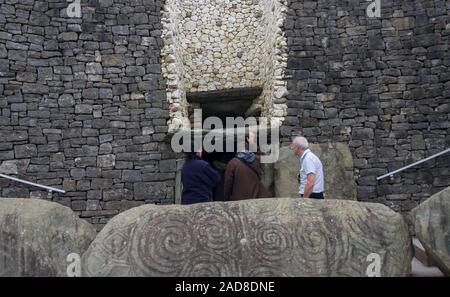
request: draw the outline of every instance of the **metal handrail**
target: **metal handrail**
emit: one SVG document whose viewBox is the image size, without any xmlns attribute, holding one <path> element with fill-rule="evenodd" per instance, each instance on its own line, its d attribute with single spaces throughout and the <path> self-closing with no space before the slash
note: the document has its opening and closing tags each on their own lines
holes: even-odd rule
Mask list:
<svg viewBox="0 0 450 297">
<path fill-rule="evenodd" d="M 389 176 L 392 177 L 393 177 L 393 175 L 400 172 L 417 165 L 445 154 L 450 152 L 450 148 L 447 149 L 443 151 L 428 157 L 421 160 L 413 163 L 409 165 L 403 167 L 394 171 L 388 173 L 381 176 L 377 177 L 377 180 L 380 180 Z"/>
<path fill-rule="evenodd" d="M 17 178 L 3 174 L 0 173 L 0 177 L 2 177 L 11 180 L 21 183 L 37 187 L 42 188 L 47 190 L 51 193 L 52 192 L 67 193 L 63 190 L 52 187 L 47 186 L 40 184 L 31 182 Z"/>
</svg>

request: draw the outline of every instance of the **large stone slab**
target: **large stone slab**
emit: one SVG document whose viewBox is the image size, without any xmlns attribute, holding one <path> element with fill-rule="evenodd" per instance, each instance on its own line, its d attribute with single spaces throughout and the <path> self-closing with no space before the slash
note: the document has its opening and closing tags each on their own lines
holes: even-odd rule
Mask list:
<svg viewBox="0 0 450 297">
<path fill-rule="evenodd" d="M 425 249 L 439 268 L 448 276 L 450 276 L 450 186 L 444 190 L 432 196 L 424 202 L 412 210 L 411 215 L 414 221 L 415 231 L 417 237 L 425 248 Z"/>
<path fill-rule="evenodd" d="M 310 144 L 310 148 L 320 159 L 323 165 L 324 170 L 325 190 L 324 194 L 326 199 L 333 199 L 356 200 L 357 196 L 355 179 L 353 173 L 353 159 L 349 148 L 346 144 L 340 143 L 327 143 L 323 144 Z M 278 161 L 273 164 L 263 164 L 263 169 L 264 173 L 262 177 L 264 183 L 271 191 L 274 197 L 297 197 L 299 189 L 298 177 L 300 166 L 298 158 L 294 155 L 289 147 L 281 147 Z"/>
<path fill-rule="evenodd" d="M 57 203 L 34 199 L 0 198 L 0 276 L 67 276 L 67 267 L 71 263 L 67 261 L 67 256 L 72 253 L 83 254 L 96 235 L 95 229 L 87 222 L 78 218 L 72 210 Z"/>
<path fill-rule="evenodd" d="M 401 215 L 394 212 L 384 205 L 340 200 L 319 200 L 290 198 L 269 198 L 231 202 L 219 202 L 190 205 L 146 205 L 129 210 L 113 218 L 103 229 L 83 256 L 83 273 L 87 276 L 219 276 L 365 276 L 374 260 L 369 255 L 375 253 L 379 255 L 381 276 L 407 276 L 410 272 L 412 252 L 408 229 Z"/>
</svg>

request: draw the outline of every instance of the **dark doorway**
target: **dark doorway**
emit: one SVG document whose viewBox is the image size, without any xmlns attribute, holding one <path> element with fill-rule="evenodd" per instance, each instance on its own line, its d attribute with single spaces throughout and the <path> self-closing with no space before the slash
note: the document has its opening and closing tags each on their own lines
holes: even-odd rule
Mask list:
<svg viewBox="0 0 450 297">
<path fill-rule="evenodd" d="M 257 87 L 255 88 L 245 88 L 203 92 L 187 93 L 187 101 L 190 103 L 197 103 L 202 110 L 202 115 L 203 121 L 208 117 L 214 116 L 220 118 L 225 128 L 226 117 L 242 117 L 245 119 L 247 112 L 252 105 L 255 99 L 260 96 L 263 88 Z M 223 134 L 224 144 L 223 152 L 216 152 L 204 153 L 202 158 L 210 163 L 214 168 L 218 170 L 222 178 L 222 183 L 218 189 L 216 189 L 214 200 L 217 201 L 223 201 L 223 177 L 227 163 L 234 158 L 237 152 L 237 138 L 234 136 L 234 151 L 230 152 L 225 152 L 226 137 Z M 205 135 L 208 131 L 204 131 Z"/>
<path fill-rule="evenodd" d="M 217 91 L 198 92 L 192 93 L 187 93 L 187 101 L 191 103 L 194 102 L 199 104 L 202 110 L 202 114 L 203 118 L 213 116 L 221 118 L 224 123 L 226 117 L 238 117 L 240 116 L 245 117 L 246 113 L 256 98 L 260 96 L 262 92 L 262 88 L 258 87 L 253 88 L 249 88 L 229 89 Z"/>
</svg>

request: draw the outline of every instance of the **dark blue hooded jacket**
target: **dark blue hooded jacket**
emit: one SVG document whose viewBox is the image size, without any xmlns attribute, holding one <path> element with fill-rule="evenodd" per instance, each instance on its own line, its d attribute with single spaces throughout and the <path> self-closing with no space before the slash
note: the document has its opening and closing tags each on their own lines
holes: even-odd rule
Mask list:
<svg viewBox="0 0 450 297">
<path fill-rule="evenodd" d="M 212 201 L 213 199 L 214 188 L 219 184 L 220 178 L 220 174 L 207 162 L 198 158 L 186 160 L 181 172 L 181 179 L 183 187 L 182 194 L 182 204 L 189 204 Z"/>
</svg>

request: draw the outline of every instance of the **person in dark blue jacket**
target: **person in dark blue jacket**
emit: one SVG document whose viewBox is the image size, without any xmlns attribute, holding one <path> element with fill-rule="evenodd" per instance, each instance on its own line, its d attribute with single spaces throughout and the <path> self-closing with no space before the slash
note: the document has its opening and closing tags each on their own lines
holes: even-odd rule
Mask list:
<svg viewBox="0 0 450 297">
<path fill-rule="evenodd" d="M 213 201 L 214 188 L 218 186 L 220 181 L 220 174 L 207 162 L 201 159 L 202 154 L 202 150 L 197 150 L 197 151 L 189 154 L 181 172 L 181 179 L 183 187 L 182 194 L 182 204 L 190 204 Z"/>
</svg>

